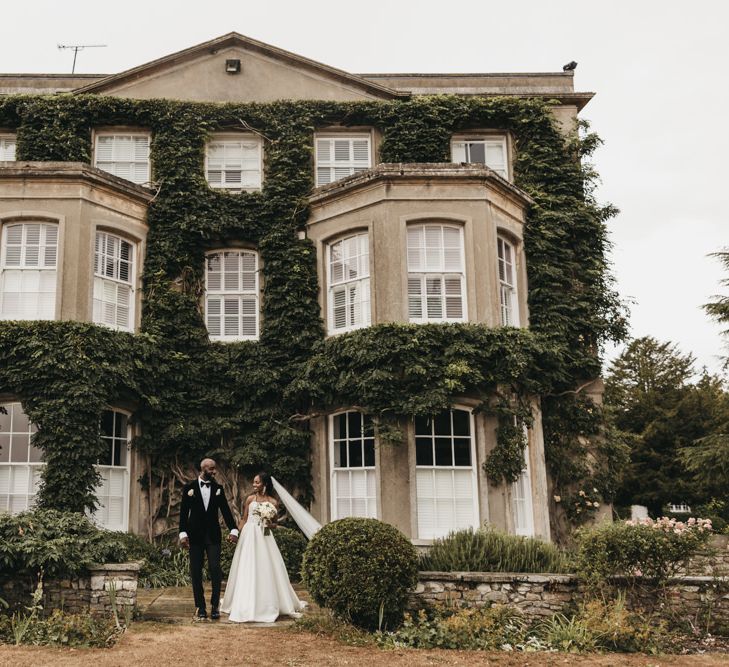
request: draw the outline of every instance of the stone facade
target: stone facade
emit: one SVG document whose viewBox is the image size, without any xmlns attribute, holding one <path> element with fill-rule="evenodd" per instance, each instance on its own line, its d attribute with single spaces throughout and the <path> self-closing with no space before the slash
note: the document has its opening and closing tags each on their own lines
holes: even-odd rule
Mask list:
<svg viewBox="0 0 729 667">
<path fill-rule="evenodd" d="M 482 607 L 497 603 L 515 607 L 531 618 L 550 616 L 577 604 L 584 598 L 584 591 L 577 576 L 569 574 L 536 574 L 449 572 L 420 572 L 418 584 L 410 599 L 410 609 L 416 609 L 437 604 L 465 607 Z M 647 610 L 658 610 L 675 618 L 694 621 L 707 615 L 713 626 L 727 626 L 729 622 L 729 578 L 716 576 L 686 576 L 670 579 L 664 593 L 646 588 L 637 588 L 629 597 L 629 603 Z"/>
<path fill-rule="evenodd" d="M 127 563 L 96 565 L 91 567 L 85 575 L 72 579 L 45 581 L 43 585 L 43 597 L 41 603 L 44 610 L 61 609 L 69 613 L 107 614 L 113 610 L 112 597 L 114 597 L 117 610 L 122 611 L 124 607 L 136 607 L 138 575 L 142 562 L 127 562 Z M 0 595 L 13 607 L 25 606 L 33 592 L 33 584 L 27 579 L 15 578 L 0 583 Z"/>
</svg>

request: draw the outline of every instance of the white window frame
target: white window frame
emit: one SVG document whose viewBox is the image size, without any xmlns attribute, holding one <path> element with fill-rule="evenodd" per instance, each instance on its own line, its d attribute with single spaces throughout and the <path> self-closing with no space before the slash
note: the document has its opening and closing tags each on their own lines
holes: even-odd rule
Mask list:
<svg viewBox="0 0 729 667">
<path fill-rule="evenodd" d="M 517 480 L 512 483 L 511 494 L 513 518 L 515 534 L 523 536 L 531 537 L 535 536 L 535 529 L 533 503 L 533 495 L 531 475 L 530 450 L 527 428 L 525 426 L 525 431 L 526 443 L 524 449 L 524 469 Z M 518 519 L 519 515 L 518 506 L 520 502 L 523 506 L 523 512 L 525 521 L 524 525 L 519 525 Z"/>
<path fill-rule="evenodd" d="M 332 335 L 370 326 L 371 322 L 371 291 L 369 257 L 369 232 L 365 230 L 341 237 L 327 243 L 326 250 L 328 333 Z M 357 248 L 357 253 L 345 258 L 343 253 L 341 259 L 343 274 L 347 265 L 347 260 L 355 260 L 357 264 L 357 274 L 355 278 L 347 279 L 344 274 L 341 280 L 334 280 L 332 268 L 332 252 L 334 247 L 341 244 L 343 251 L 347 246 L 347 242 L 353 240 Z M 335 308 L 337 298 L 339 294 L 344 294 L 345 326 L 336 327 Z M 353 316 L 359 306 L 359 321 Z"/>
<path fill-rule="evenodd" d="M 232 192 L 257 191 L 262 190 L 263 176 L 263 143 L 260 136 L 249 133 L 213 133 L 209 138 L 206 144 L 205 157 L 205 178 L 211 188 Z M 242 157 L 237 165 L 239 169 L 225 169 L 230 165 L 223 159 L 224 164 L 218 171 L 222 172 L 220 183 L 210 182 L 210 150 L 212 144 L 222 144 L 224 150 L 235 144 L 255 144 L 257 169 L 246 169 L 244 163 L 246 158 Z M 240 183 L 226 183 L 226 176 L 228 171 L 240 171 Z M 254 184 L 244 186 L 244 174 L 247 172 L 255 174 Z"/>
<path fill-rule="evenodd" d="M 511 326 L 516 327 L 520 326 L 520 319 L 517 274 L 517 245 L 504 236 L 500 234 L 497 237 L 497 262 L 499 293 L 500 318 L 502 326 Z M 511 254 L 511 261 L 507 259 L 507 254 Z"/>
<path fill-rule="evenodd" d="M 98 502 L 97 511 L 90 517 L 97 525 L 108 530 L 127 531 L 128 527 L 130 498 L 130 469 L 132 428 L 130 422 L 130 413 L 124 410 L 108 407 L 103 412 L 111 412 L 115 421 L 118 415 L 123 415 L 127 420 L 126 433 L 120 438 L 113 436 L 109 438 L 101 433 L 101 419 L 99 423 L 99 430 L 100 436 L 105 442 L 111 439 L 114 447 L 125 447 L 126 451 L 125 461 L 123 465 L 113 465 L 114 455 L 112 450 L 112 460 L 111 464 L 101 463 L 96 463 L 95 468 L 101 476 L 101 484 L 95 490 Z M 121 522 L 116 524 L 109 523 L 108 516 L 106 521 L 101 521 L 100 514 L 108 509 L 107 504 L 113 498 L 121 498 L 122 514 Z M 120 487 L 120 493 L 111 493 L 113 486 Z"/>
<path fill-rule="evenodd" d="M 415 323 L 440 322 L 468 322 L 468 312 L 465 261 L 464 236 L 463 226 L 438 222 L 412 223 L 407 226 L 406 250 L 407 254 L 407 311 L 408 321 Z M 445 229 L 459 231 L 459 258 L 460 270 L 446 271 L 446 256 Z M 439 270 L 427 270 L 427 228 L 440 228 L 441 244 L 438 248 L 439 254 Z M 461 317 L 447 317 L 448 299 L 457 295 L 448 293 L 448 282 L 456 278 L 460 281 L 460 289 Z M 428 299 L 440 300 L 442 317 L 428 317 Z M 423 229 L 423 244 L 416 248 L 410 245 L 411 231 Z M 414 316 L 411 301 L 415 299 L 419 300 L 421 317 Z M 429 281 L 439 280 L 439 292 L 429 292 Z M 422 262 L 419 267 L 411 259 L 416 251 L 421 254 Z M 418 284 L 418 293 L 414 294 L 414 288 Z"/>
<path fill-rule="evenodd" d="M 5 161 L 17 161 L 16 157 L 17 139 L 15 133 L 0 132 L 0 162 Z"/>
<path fill-rule="evenodd" d="M 94 323 L 109 327 L 115 330 L 134 332 L 136 311 L 136 279 L 138 244 L 131 240 L 111 231 L 97 229 L 95 233 L 92 319 Z M 119 324 L 119 313 L 123 305 L 120 301 L 126 293 L 128 313 L 126 326 Z M 123 244 L 128 244 L 131 253 L 130 260 L 125 260 L 122 255 Z M 107 252 L 110 238 L 114 240 L 117 252 L 112 255 Z M 122 279 L 122 263 L 128 263 L 128 280 Z M 106 275 L 105 269 L 111 265 L 113 276 Z M 113 308 L 113 317 L 106 317 L 109 308 Z"/>
<path fill-rule="evenodd" d="M 54 320 L 56 316 L 56 305 L 58 286 L 58 262 L 60 243 L 60 229 L 58 223 L 41 220 L 22 220 L 3 223 L 0 238 L 0 320 Z M 39 314 L 39 307 L 32 317 L 17 316 L 18 314 L 6 313 L 6 288 L 11 272 L 17 272 L 21 284 L 19 288 L 20 300 L 27 306 L 27 295 L 33 294 L 38 296 L 39 301 L 42 294 L 53 294 L 52 299 L 47 299 L 49 313 Z M 28 279 L 32 272 L 38 272 L 38 289 L 35 291 L 22 289 L 24 278 Z M 9 230 L 15 227 L 21 227 L 21 243 L 10 245 L 8 241 Z M 28 244 L 29 229 L 33 226 L 39 226 L 38 244 Z M 8 249 L 19 247 L 18 263 L 8 263 Z M 30 247 L 37 248 L 37 263 L 28 260 Z M 51 282 L 49 274 L 53 273 L 53 289 L 48 288 Z M 51 253 L 53 258 L 53 265 L 46 265 Z M 40 283 L 46 283 L 47 289 L 40 291 Z M 53 241 L 49 243 L 49 233 Z"/>
<path fill-rule="evenodd" d="M 24 413 L 22 405 L 19 401 L 0 402 L 8 412 L 10 420 L 10 431 L 0 431 L 0 435 L 9 436 L 10 441 L 15 436 L 27 436 L 29 440 L 28 451 L 25 461 L 12 461 L 12 445 L 8 452 L 8 462 L 0 462 L 0 498 L 6 497 L 5 502 L 0 501 L 0 513 L 17 513 L 31 508 L 34 502 L 41 479 L 41 472 L 45 463 L 41 461 L 31 461 L 31 450 L 43 455 L 32 443 L 32 434 L 38 430 L 27 416 L 28 426 L 27 431 L 15 431 L 13 422 L 16 418 L 16 409 Z M 22 506 L 17 502 L 12 502 L 14 498 L 22 499 Z"/>
<path fill-rule="evenodd" d="M 371 133 L 354 133 L 350 134 L 340 133 L 317 133 L 314 138 L 315 148 L 315 183 L 316 187 L 332 183 L 353 174 L 365 171 L 372 168 L 373 161 L 372 154 L 372 138 Z M 336 160 L 335 142 L 345 141 L 349 142 L 349 156 L 347 160 Z M 367 141 L 366 149 L 367 161 L 355 157 L 354 141 Z M 325 159 L 320 142 L 327 142 L 329 145 L 328 149 L 329 159 Z M 319 170 L 329 169 L 328 178 L 323 178 Z"/>
<path fill-rule="evenodd" d="M 329 416 L 329 425 L 330 477 L 330 487 L 331 521 L 351 516 L 362 516 L 372 518 L 378 518 L 378 474 L 376 438 L 372 437 L 375 461 L 373 466 L 365 466 L 364 442 L 370 438 L 364 438 L 364 420 L 367 415 L 355 410 L 349 410 L 336 413 Z M 349 433 L 343 438 L 335 439 L 334 419 L 344 414 L 348 430 L 349 426 L 349 414 L 358 414 L 361 418 L 362 437 L 356 440 L 361 441 L 363 466 L 356 467 L 336 465 L 335 449 L 340 442 L 350 442 Z M 340 482 L 346 474 L 350 491 L 348 498 L 350 506 L 350 513 L 340 515 L 338 506 Z M 354 496 L 351 492 L 353 479 L 359 472 L 364 479 L 365 490 L 372 483 L 374 490 L 374 495 Z M 352 513 L 353 499 L 364 499 L 365 507 L 365 514 L 357 515 Z"/>
<path fill-rule="evenodd" d="M 105 130 L 94 132 L 94 166 L 97 168 L 140 185 L 145 185 L 150 183 L 151 179 L 151 161 L 150 157 L 151 135 L 149 132 L 141 131 Z M 108 168 L 100 165 L 99 154 L 99 140 L 106 137 L 121 138 L 130 138 L 133 140 L 139 137 L 143 137 L 147 139 L 147 150 L 145 160 L 126 160 L 116 159 L 114 155 L 117 149 L 115 141 L 112 147 L 112 159 L 109 161 L 103 161 L 104 165 L 108 162 L 111 166 Z M 127 178 L 117 173 L 119 164 L 140 165 L 146 165 L 146 172 L 143 178 Z"/>
<path fill-rule="evenodd" d="M 211 341 L 231 342 L 247 340 L 258 341 L 260 334 L 260 254 L 255 250 L 244 248 L 223 248 L 207 252 L 205 256 L 205 321 Z M 209 258 L 215 255 L 221 255 L 221 268 L 226 253 L 238 254 L 238 265 L 240 270 L 243 255 L 253 256 L 255 260 L 255 269 L 253 270 L 254 286 L 247 289 L 243 287 L 243 276 L 246 272 L 239 270 L 238 275 L 238 289 L 225 289 L 225 272 L 221 270 L 221 284 L 219 289 L 211 289 L 209 283 Z M 238 334 L 225 334 L 225 312 L 226 304 L 230 302 L 237 297 Z M 248 303 L 254 300 L 255 333 L 248 335 L 242 333 L 243 327 L 244 304 Z M 210 317 L 220 317 L 220 334 L 214 334 L 210 332 Z M 211 303 L 217 300 L 219 313 L 211 312 Z"/>
<path fill-rule="evenodd" d="M 503 134 L 474 134 L 472 135 L 455 135 L 451 140 L 451 161 L 455 163 L 484 164 L 505 179 L 511 181 L 511 175 L 507 136 Z M 501 147 L 503 158 L 503 165 L 499 165 L 489 164 L 487 158 L 488 148 L 495 146 Z M 471 147 L 474 145 L 483 146 L 485 162 L 478 162 L 471 159 Z"/>
<path fill-rule="evenodd" d="M 451 425 L 450 436 L 434 435 L 435 416 L 431 417 L 431 435 L 418 435 L 414 419 L 412 423 L 413 431 L 413 446 L 415 463 L 417 532 L 418 538 L 429 540 L 444 537 L 452 530 L 469 528 L 478 529 L 480 524 L 476 448 L 476 435 L 474 414 L 471 408 L 456 406 L 447 411 L 450 415 Z M 452 516 L 456 517 L 456 496 L 439 498 L 438 496 L 424 496 L 421 490 L 425 476 L 430 474 L 433 490 L 438 488 L 437 472 L 450 473 L 451 481 L 451 488 L 457 489 L 456 472 L 470 470 L 471 496 L 471 524 L 457 526 L 455 521 L 450 526 L 439 526 L 437 521 L 439 504 L 451 505 Z M 469 467 L 455 465 L 454 439 L 466 437 L 454 435 L 453 420 L 453 414 L 456 410 L 468 413 L 470 436 L 470 453 L 471 463 Z M 435 437 L 440 438 L 451 437 L 452 465 L 437 465 L 435 457 Z M 417 437 L 431 437 L 433 444 L 433 463 L 429 465 L 417 464 Z M 433 510 L 435 519 L 433 523 L 433 532 L 429 534 L 423 525 L 420 508 L 421 501 L 433 501 Z"/>
</svg>

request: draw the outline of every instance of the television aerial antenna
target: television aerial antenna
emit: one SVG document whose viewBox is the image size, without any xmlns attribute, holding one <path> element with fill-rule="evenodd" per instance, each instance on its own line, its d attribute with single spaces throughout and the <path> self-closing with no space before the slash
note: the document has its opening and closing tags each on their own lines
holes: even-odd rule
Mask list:
<svg viewBox="0 0 729 667">
<path fill-rule="evenodd" d="M 73 63 L 72 70 L 71 74 L 74 74 L 78 51 L 82 50 L 86 48 L 104 48 L 108 45 L 86 44 L 88 45 L 64 45 L 58 44 L 57 46 L 59 50 L 62 49 L 73 49 L 74 53 Z"/>
</svg>

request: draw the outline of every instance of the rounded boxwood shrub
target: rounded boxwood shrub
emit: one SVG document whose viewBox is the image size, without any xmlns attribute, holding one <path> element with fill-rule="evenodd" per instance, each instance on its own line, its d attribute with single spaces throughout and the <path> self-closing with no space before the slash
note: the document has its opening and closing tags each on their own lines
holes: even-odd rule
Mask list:
<svg viewBox="0 0 729 667">
<path fill-rule="evenodd" d="M 347 518 L 325 525 L 310 541 L 304 554 L 302 569 L 303 581 L 315 602 L 330 609 L 335 615 L 367 629 L 394 628 L 402 622 L 408 592 L 417 582 L 417 553 L 409 540 L 393 526 L 374 519 Z"/>
</svg>

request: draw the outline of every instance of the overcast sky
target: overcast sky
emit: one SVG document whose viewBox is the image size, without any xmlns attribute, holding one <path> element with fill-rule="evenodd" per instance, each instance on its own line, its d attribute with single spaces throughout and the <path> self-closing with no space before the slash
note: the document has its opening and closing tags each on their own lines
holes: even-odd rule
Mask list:
<svg viewBox="0 0 729 667">
<path fill-rule="evenodd" d="M 35 0 L 3 3 L 0 72 L 70 72 L 72 52 L 58 50 L 57 44 L 106 44 L 106 48 L 88 49 L 78 54 L 77 72 L 114 73 L 233 31 L 351 72 L 517 72 L 560 71 L 563 64 L 576 59 L 575 89 L 598 93 L 582 113 L 605 143 L 594 158 L 602 179 L 598 197 L 621 208 L 620 216 L 611 222 L 614 270 L 621 295 L 632 302 L 632 336 L 650 335 L 675 342 L 713 372 L 719 370 L 724 349 L 719 326 L 708 320 L 700 306 L 718 292 L 723 275 L 717 261 L 706 255 L 729 245 L 729 193 L 726 162 L 729 155 L 727 58 L 728 3 L 721 0 L 602 0 L 520 0 L 498 1 L 370 0 L 360 3 L 324 0 L 289 0 L 206 2 L 156 0 L 113 2 L 102 0 Z"/>
</svg>

